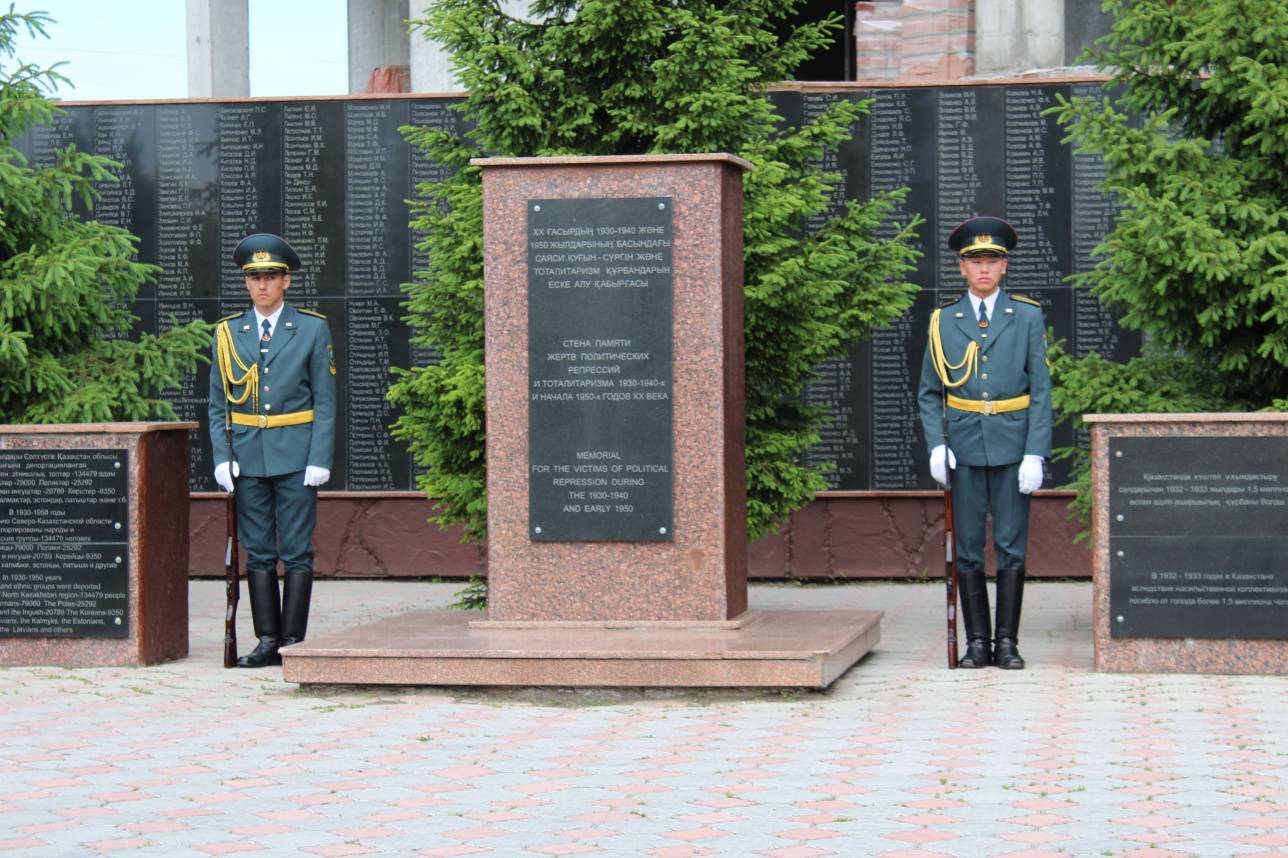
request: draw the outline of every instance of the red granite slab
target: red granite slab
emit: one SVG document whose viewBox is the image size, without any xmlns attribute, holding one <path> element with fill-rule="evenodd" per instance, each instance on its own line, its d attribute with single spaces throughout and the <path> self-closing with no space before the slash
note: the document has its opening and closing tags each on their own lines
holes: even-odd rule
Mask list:
<svg viewBox="0 0 1288 858">
<path fill-rule="evenodd" d="M 188 545 L 189 513 L 188 490 L 189 432 L 196 422 L 44 425 L 0 425 L 0 449 L 125 449 L 128 457 L 129 631 L 128 638 L 72 638 L 0 637 L 0 665 L 51 665 L 75 667 L 108 665 L 141 666 L 184 657 L 188 654 Z"/>
<path fill-rule="evenodd" d="M 294 683 L 663 687 L 827 687 L 880 641 L 880 612 L 857 610 L 807 611 L 760 611 L 740 629 L 722 630 L 623 624 L 616 628 L 545 627 L 538 629 L 477 629 L 466 611 L 415 611 L 367 625 L 315 637 L 284 650 L 283 679 Z"/>
<path fill-rule="evenodd" d="M 1217 413 L 1209 414 L 1155 414 L 1083 415 L 1091 430 L 1093 513 L 1093 573 L 1095 668 L 1100 671 L 1117 672 L 1288 675 L 1288 640 L 1121 638 L 1112 637 L 1110 602 L 1111 568 L 1109 546 L 1109 447 L 1111 438 L 1179 436 L 1192 437 L 1288 436 L 1288 414 L 1274 413 L 1237 414 Z"/>
<path fill-rule="evenodd" d="M 647 157 L 479 159 L 484 169 L 484 213 L 489 531 L 489 620 L 728 620 L 746 610 L 746 578 L 741 195 L 742 160 L 720 154 Z M 673 404 L 675 541 L 671 542 L 534 542 L 528 532 L 527 201 L 532 199 L 666 197 L 673 199 Z"/>
</svg>

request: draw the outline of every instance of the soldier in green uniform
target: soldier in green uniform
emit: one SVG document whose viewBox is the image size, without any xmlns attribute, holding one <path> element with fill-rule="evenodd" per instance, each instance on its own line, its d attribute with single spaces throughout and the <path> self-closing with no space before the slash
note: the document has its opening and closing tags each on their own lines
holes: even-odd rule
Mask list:
<svg viewBox="0 0 1288 858">
<path fill-rule="evenodd" d="M 217 483 L 237 496 L 237 523 L 241 543 L 247 550 L 246 574 L 258 646 L 237 661 L 239 667 L 255 668 L 281 663 L 280 648 L 304 640 L 308 620 L 313 572 L 312 537 L 316 522 L 318 487 L 329 481 L 334 447 L 336 408 L 335 367 L 331 334 L 324 316 L 286 304 L 284 296 L 301 261 L 291 246 L 277 235 L 259 233 L 245 237 L 233 251 L 233 262 L 242 268 L 253 307 L 218 321 L 210 379 L 209 426 Z M 284 582 L 279 600 L 277 561 L 284 566 Z"/>
<path fill-rule="evenodd" d="M 1043 482 L 1043 461 L 1051 456 L 1051 385 L 1045 348 L 1045 324 L 1040 306 L 1030 298 L 1006 293 L 1000 287 L 1007 268 L 1007 254 L 1019 241 L 1011 225 L 996 217 L 974 217 L 959 225 L 949 237 L 948 246 L 958 253 L 960 270 L 968 286 L 967 294 L 933 313 L 918 394 L 920 416 L 930 454 L 931 475 L 942 485 L 951 485 L 955 519 L 958 572 L 967 646 L 959 667 L 978 668 L 993 664 L 1006 669 L 1024 668 L 1017 644 L 1025 574 L 1030 498 Z M 984 565 L 985 521 L 990 510 L 997 563 L 996 625 L 991 635 Z"/>
</svg>

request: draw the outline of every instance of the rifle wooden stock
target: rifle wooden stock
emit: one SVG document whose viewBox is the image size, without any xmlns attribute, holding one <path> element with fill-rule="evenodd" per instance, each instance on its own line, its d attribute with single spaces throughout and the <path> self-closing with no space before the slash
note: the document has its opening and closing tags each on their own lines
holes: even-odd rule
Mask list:
<svg viewBox="0 0 1288 858">
<path fill-rule="evenodd" d="M 226 609 L 223 666 L 229 668 L 235 667 L 237 660 L 236 615 L 239 597 L 239 548 L 236 517 L 236 504 L 235 493 L 229 492 L 226 501 L 226 529 L 227 537 L 225 563 L 226 585 Z"/>
</svg>

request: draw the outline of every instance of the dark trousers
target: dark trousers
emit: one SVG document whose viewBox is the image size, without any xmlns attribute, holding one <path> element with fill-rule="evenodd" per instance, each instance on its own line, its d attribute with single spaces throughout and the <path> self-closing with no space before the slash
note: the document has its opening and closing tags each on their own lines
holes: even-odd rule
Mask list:
<svg viewBox="0 0 1288 858">
<path fill-rule="evenodd" d="M 958 569 L 983 570 L 987 515 L 991 510 L 993 539 L 998 569 L 1020 569 L 1025 567 L 1031 496 L 1018 492 L 1019 463 L 999 466 L 968 466 L 959 464 L 951 473 Z"/>
<path fill-rule="evenodd" d="M 241 477 L 237 483 L 237 509 L 240 540 L 247 550 L 247 582 L 256 634 L 259 639 L 288 644 L 304 640 L 308 619 L 312 584 L 314 555 L 312 541 L 317 512 L 317 488 L 303 485 L 303 471 L 271 477 Z M 285 570 L 284 587 L 279 601 L 276 567 L 280 558 Z"/>
<path fill-rule="evenodd" d="M 247 551 L 247 570 L 276 570 L 277 560 L 281 560 L 286 571 L 312 571 L 314 554 L 312 540 L 317 514 L 317 488 L 303 485 L 303 471 L 270 477 L 240 477 L 237 481 L 237 519 L 240 541 Z"/>
</svg>

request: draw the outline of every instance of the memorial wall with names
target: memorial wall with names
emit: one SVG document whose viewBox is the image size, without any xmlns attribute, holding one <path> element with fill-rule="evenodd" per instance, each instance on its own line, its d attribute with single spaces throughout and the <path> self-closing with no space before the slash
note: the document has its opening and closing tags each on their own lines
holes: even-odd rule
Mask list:
<svg viewBox="0 0 1288 858">
<path fill-rule="evenodd" d="M 244 283 L 229 254 L 241 236 L 258 231 L 282 233 L 300 253 L 303 269 L 293 277 L 287 300 L 329 317 L 339 369 L 339 421 L 331 490 L 402 491 L 414 489 L 415 469 L 407 452 L 386 431 L 397 415 L 385 398 L 392 369 L 434 361 L 433 351 L 409 343 L 401 286 L 429 264 L 410 229 L 408 203 L 420 182 L 441 179 L 445 172 L 404 140 L 398 128 L 412 124 L 462 133 L 466 124 L 449 97 L 358 98 L 68 105 L 52 124 L 30 131 L 18 145 L 36 164 L 51 163 L 55 151 L 70 144 L 121 162 L 120 181 L 100 183 L 94 216 L 140 236 L 139 257 L 162 268 L 155 284 L 141 291 L 134 306 L 138 331 L 159 332 L 199 317 L 211 321 L 249 306 Z M 771 95 L 788 125 L 805 123 L 838 99 L 874 101 L 850 141 L 825 156 L 823 167 L 840 174 L 830 212 L 881 191 L 910 187 L 895 220 L 922 215 L 919 265 L 911 278 L 922 287 L 911 311 L 844 359 L 823 366 L 805 396 L 834 416 L 810 460 L 836 463 L 828 478 L 832 489 L 891 491 L 931 488 L 914 396 L 930 311 L 965 288 L 944 240 L 956 223 L 980 211 L 1000 215 L 1016 225 L 1022 243 L 1012 256 L 1008 288 L 1042 302 L 1048 322 L 1076 355 L 1128 356 L 1138 347 L 1093 298 L 1064 279 L 1092 265 L 1092 251 L 1112 226 L 1116 206 L 1098 190 L 1104 166 L 1091 156 L 1073 155 L 1053 117 L 1041 115 L 1060 96 L 1094 95 L 1101 87 L 1093 81 L 822 91 L 778 90 Z M 203 370 L 170 398 L 181 418 L 205 422 L 208 375 Z M 209 444 L 203 427 L 191 437 L 190 484 L 193 490 L 214 490 Z M 1079 442 L 1069 427 L 1058 429 L 1056 446 Z M 822 216 L 804 225 L 818 229 Z"/>
<path fill-rule="evenodd" d="M 1054 117 L 1043 115 L 1059 99 L 1100 94 L 1099 82 L 948 86 L 816 92 L 774 92 L 780 112 L 791 126 L 812 119 L 837 100 L 872 100 L 870 111 L 847 144 L 825 157 L 823 166 L 841 176 L 829 215 L 840 211 L 846 202 L 905 187 L 910 190 L 884 232 L 888 236 L 918 213 L 924 218 L 917 245 L 922 254 L 910 279 L 921 287 L 909 313 L 855 348 L 847 358 L 823 365 L 805 398 L 834 416 L 809 458 L 816 463 L 836 463 L 828 478 L 831 490 L 890 491 L 933 488 L 915 399 L 931 312 L 964 293 L 965 283 L 945 239 L 957 224 L 976 214 L 999 215 L 1016 227 L 1021 244 L 1012 252 L 1004 289 L 1038 300 L 1054 333 L 1078 358 L 1093 352 L 1120 360 L 1139 352 L 1139 336 L 1121 329 L 1113 318 L 1085 288 L 1074 288 L 1065 278 L 1094 266 L 1093 251 L 1112 228 L 1118 206 L 1100 190 L 1105 165 L 1096 155 L 1074 155 Z M 1089 436 L 1065 424 L 1055 428 L 1053 446 L 1088 446 Z M 1068 464 L 1055 462 L 1050 487 L 1068 481 Z M 823 216 L 806 228 L 822 226 Z"/>
</svg>

